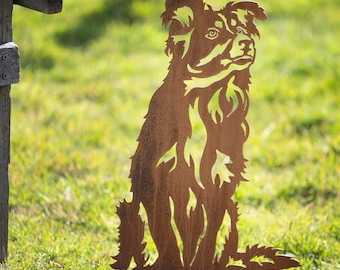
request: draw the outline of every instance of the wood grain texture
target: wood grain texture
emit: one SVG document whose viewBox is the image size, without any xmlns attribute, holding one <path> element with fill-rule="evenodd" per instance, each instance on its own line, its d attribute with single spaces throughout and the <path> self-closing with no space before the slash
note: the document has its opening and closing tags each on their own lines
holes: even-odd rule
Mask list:
<svg viewBox="0 0 340 270">
<path fill-rule="evenodd" d="M 7 42 L 11 42 L 12 40 L 12 8 L 13 4 L 12 0 L 0 0 L 0 44 L 3 44 Z"/>
<path fill-rule="evenodd" d="M 58 13 L 62 11 L 62 0 L 14 0 L 14 4 L 15 4 L 34 10 L 47 14 L 51 14 Z"/>
<path fill-rule="evenodd" d="M 0 263 L 4 263 L 7 257 L 8 253 L 8 207 L 9 193 L 8 170 L 8 163 L 0 163 Z M 0 121 L 2 121 L 3 120 L 1 116 Z M 1 149 L 4 145 L 0 145 Z M 9 158 L 7 155 L 5 158 Z"/>
<path fill-rule="evenodd" d="M 0 86 L 0 263 L 4 262 L 8 253 L 8 206 L 9 190 L 8 169 L 8 165 L 10 161 L 10 115 L 11 111 L 10 90 L 11 88 L 9 84 L 5 86 Z M 8 43 L 12 41 L 12 14 L 13 4 L 12 0 L 0 0 L 0 44 Z"/>
<path fill-rule="evenodd" d="M 9 42 L 2 45 L 0 45 L 0 86 L 10 85 L 11 84 L 18 83 L 20 78 L 20 58 L 19 51 L 17 45 L 12 42 Z"/>
</svg>

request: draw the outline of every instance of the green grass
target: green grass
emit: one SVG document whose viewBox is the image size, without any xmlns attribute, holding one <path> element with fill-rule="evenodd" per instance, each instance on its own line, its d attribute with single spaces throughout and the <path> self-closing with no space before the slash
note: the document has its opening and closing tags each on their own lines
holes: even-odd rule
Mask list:
<svg viewBox="0 0 340 270">
<path fill-rule="evenodd" d="M 129 197 L 130 183 L 128 177 L 131 157 L 136 147 L 136 140 L 151 96 L 166 75 L 168 60 L 164 53 L 167 32 L 162 29 L 159 17 L 163 9 L 164 1 L 132 1 L 114 0 L 87 1 L 65 0 L 63 13 L 55 15 L 45 15 L 15 6 L 13 17 L 14 41 L 19 45 L 21 53 L 21 83 L 12 86 L 11 152 L 10 181 L 9 259 L 3 269 L 109 269 L 111 258 L 117 251 L 117 226 L 120 222 L 115 214 L 115 207 L 121 199 Z M 265 0 L 261 2 L 271 20 L 257 23 L 261 31 L 256 64 L 252 67 L 251 106 L 248 117 L 251 133 L 244 151 L 249 160 L 247 174 L 251 181 L 240 186 L 236 195 L 242 215 L 239 223 L 240 235 L 240 247 L 258 243 L 282 248 L 287 253 L 293 253 L 303 265 L 301 269 L 340 269 L 340 263 L 340 123 L 340 87 L 339 24 L 340 2 L 332 0 L 298 0 L 294 1 Z"/>
</svg>

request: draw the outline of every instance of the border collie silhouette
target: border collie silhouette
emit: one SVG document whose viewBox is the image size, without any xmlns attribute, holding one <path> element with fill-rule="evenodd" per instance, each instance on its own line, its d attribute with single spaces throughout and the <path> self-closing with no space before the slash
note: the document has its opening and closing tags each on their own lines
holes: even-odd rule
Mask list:
<svg viewBox="0 0 340 270">
<path fill-rule="evenodd" d="M 115 269 L 191 269 L 195 270 L 284 269 L 300 266 L 299 262 L 289 256 L 280 254 L 278 249 L 256 245 L 246 247 L 240 252 L 237 222 L 239 218 L 238 205 L 233 196 L 241 182 L 247 181 L 244 175 L 246 159 L 243 154 L 243 146 L 249 134 L 249 128 L 246 118 L 249 106 L 250 67 L 254 62 L 256 53 L 255 40 L 260 34 L 253 20 L 267 20 L 267 15 L 257 3 L 248 1 L 199 0 L 166 0 L 166 11 L 162 15 L 163 25 L 170 30 L 166 45 L 166 52 L 171 58 L 168 73 L 162 85 L 154 94 L 150 102 L 149 109 L 139 136 L 137 149 L 132 158 L 130 175 L 133 195 L 131 202 L 123 201 L 117 209 L 120 220 L 119 233 L 120 253 L 112 258 L 116 261 L 110 266 Z M 153 254 L 147 250 L 146 245 L 153 247 Z"/>
</svg>

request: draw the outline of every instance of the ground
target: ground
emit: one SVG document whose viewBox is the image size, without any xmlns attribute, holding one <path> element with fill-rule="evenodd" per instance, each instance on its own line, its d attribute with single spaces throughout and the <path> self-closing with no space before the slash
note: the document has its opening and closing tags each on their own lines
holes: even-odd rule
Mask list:
<svg viewBox="0 0 340 270">
<path fill-rule="evenodd" d="M 128 1 L 116 0 L 82 1 L 64 1 L 63 13 L 54 15 L 45 15 L 15 6 L 13 17 L 14 42 L 20 46 L 22 70 L 20 84 L 12 86 L 11 153 L 10 176 L 11 180 L 8 264 L 0 269 L 107 269 L 117 251 L 117 234 L 118 218 L 115 214 L 115 206 L 124 198 L 129 197 L 130 183 L 128 179 L 130 159 L 136 148 L 136 141 L 151 95 L 160 85 L 167 72 L 168 59 L 164 54 L 166 34 L 159 19 L 164 3 L 157 0 L 142 0 Z M 250 94 L 251 105 L 248 117 L 251 133 L 245 147 L 245 155 L 249 158 L 247 176 L 251 181 L 240 186 L 236 195 L 242 215 L 239 224 L 241 247 L 258 243 L 282 248 L 284 252 L 294 254 L 303 265 L 301 269 L 340 269 L 340 209 L 338 205 L 340 197 L 340 115 L 339 111 L 340 95 L 339 22 L 340 2 L 332 0 L 298 0 L 294 1 L 262 0 L 260 4 L 265 8 L 270 19 L 258 23 L 261 35 L 257 50 L 257 59 L 252 69 L 253 76 Z"/>
</svg>

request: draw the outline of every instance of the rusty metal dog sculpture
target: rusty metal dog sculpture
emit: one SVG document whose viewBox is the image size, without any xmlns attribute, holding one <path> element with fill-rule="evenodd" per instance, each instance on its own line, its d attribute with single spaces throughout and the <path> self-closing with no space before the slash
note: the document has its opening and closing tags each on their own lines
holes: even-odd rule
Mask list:
<svg viewBox="0 0 340 270">
<path fill-rule="evenodd" d="M 276 249 L 257 246 L 247 247 L 245 252 L 239 252 L 237 223 L 238 217 L 238 207 L 232 196 L 240 182 L 246 180 L 244 176 L 246 159 L 243 155 L 243 145 L 249 135 L 249 129 L 246 119 L 249 103 L 248 93 L 250 81 L 249 67 L 253 64 L 256 52 L 254 38 L 260 34 L 252 20 L 265 20 L 267 17 L 263 9 L 255 2 L 234 2 L 191 0 L 168 0 L 166 4 L 166 10 L 162 15 L 164 26 L 170 25 L 166 51 L 172 58 L 167 75 L 162 86 L 157 90 L 151 100 L 149 109 L 138 140 L 138 147 L 132 159 L 131 174 L 133 198 L 131 202 L 123 201 L 117 211 L 121 220 L 120 231 L 120 253 L 113 258 L 117 261 L 110 266 L 116 269 L 128 269 L 133 257 L 138 269 L 280 269 L 299 266 L 298 262 L 288 257 L 276 254 Z M 145 251 L 145 230 L 150 234 L 149 241 L 153 241 L 157 252 L 157 257 L 153 263 L 148 262 L 149 258 Z M 251 259 L 262 256 L 269 258 L 269 262 L 256 262 Z M 219 246 L 217 238 L 223 235 L 224 243 Z M 141 218 L 140 212 L 146 213 L 147 222 Z M 221 225 L 227 222 L 229 228 L 223 230 Z"/>
</svg>

